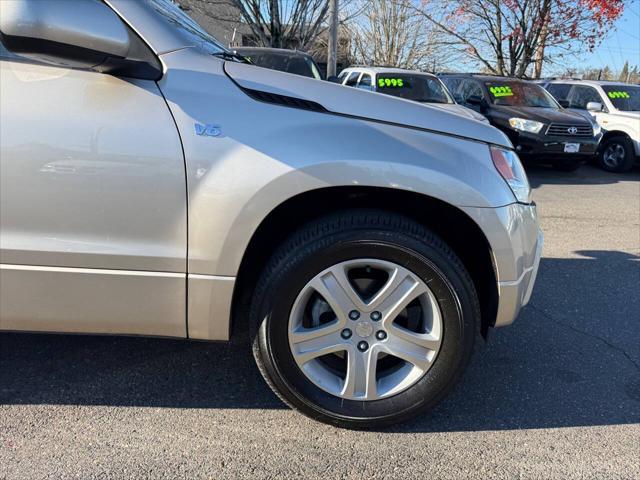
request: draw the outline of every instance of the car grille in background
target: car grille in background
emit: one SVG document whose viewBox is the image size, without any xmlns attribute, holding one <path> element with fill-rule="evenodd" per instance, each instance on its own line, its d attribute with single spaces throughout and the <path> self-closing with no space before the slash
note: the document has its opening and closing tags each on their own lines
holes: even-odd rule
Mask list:
<svg viewBox="0 0 640 480">
<path fill-rule="evenodd" d="M 579 138 L 580 137 L 592 137 L 593 133 L 592 126 L 585 124 L 576 125 L 552 123 L 548 128 L 546 134 L 549 136 L 561 136 L 566 137 L 566 136 Z"/>
</svg>

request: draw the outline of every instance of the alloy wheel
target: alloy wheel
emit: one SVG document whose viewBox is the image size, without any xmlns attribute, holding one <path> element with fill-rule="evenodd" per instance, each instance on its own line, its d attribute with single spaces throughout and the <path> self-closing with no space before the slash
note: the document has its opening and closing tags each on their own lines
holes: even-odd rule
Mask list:
<svg viewBox="0 0 640 480">
<path fill-rule="evenodd" d="M 606 166 L 610 168 L 617 168 L 625 159 L 626 155 L 626 151 L 623 145 L 617 143 L 613 143 L 608 145 L 603 154 L 603 161 Z"/>
<path fill-rule="evenodd" d="M 409 270 L 395 263 L 374 259 L 359 259 L 339 263 L 323 271 L 310 280 L 300 292 L 293 306 L 289 319 L 289 345 L 295 362 L 307 378 L 322 390 L 338 397 L 350 400 L 372 401 L 392 396 L 409 388 L 422 378 L 434 363 L 442 342 L 443 322 L 437 300 L 425 281 Z"/>
</svg>

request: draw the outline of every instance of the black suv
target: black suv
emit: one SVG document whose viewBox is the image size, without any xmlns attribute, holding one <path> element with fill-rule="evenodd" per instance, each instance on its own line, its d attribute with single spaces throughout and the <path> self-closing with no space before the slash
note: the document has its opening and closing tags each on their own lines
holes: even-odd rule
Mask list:
<svg viewBox="0 0 640 480">
<path fill-rule="evenodd" d="M 514 78 L 475 74 L 442 74 L 439 76 L 453 94 L 456 101 L 485 115 L 493 125 L 508 135 L 520 156 L 526 161 L 550 163 L 559 170 L 570 171 L 577 169 L 581 164 L 595 155 L 602 136 L 599 126 L 580 115 L 563 109 L 553 97 L 540 86 L 530 82 Z"/>
</svg>

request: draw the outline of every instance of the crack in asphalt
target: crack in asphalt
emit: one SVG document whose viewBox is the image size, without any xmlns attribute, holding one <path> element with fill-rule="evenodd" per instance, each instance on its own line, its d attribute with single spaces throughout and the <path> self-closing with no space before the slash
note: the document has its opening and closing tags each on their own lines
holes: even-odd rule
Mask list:
<svg viewBox="0 0 640 480">
<path fill-rule="evenodd" d="M 557 318 L 533 304 L 530 304 L 529 307 L 538 312 L 547 319 L 584 336 L 599 340 L 610 348 L 622 354 L 635 368 L 640 373 L 640 364 L 634 360 L 632 356 L 622 348 L 612 343 L 605 338 L 579 329 Z"/>
</svg>

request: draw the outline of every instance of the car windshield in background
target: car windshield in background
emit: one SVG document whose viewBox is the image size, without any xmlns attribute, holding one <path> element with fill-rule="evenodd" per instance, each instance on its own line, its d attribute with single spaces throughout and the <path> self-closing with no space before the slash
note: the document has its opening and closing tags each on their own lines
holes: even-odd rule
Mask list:
<svg viewBox="0 0 640 480">
<path fill-rule="evenodd" d="M 484 82 L 489 92 L 492 103 L 496 105 L 547 108 L 551 108 L 555 109 L 559 108 L 558 104 L 548 92 L 541 87 L 535 84 L 523 82 L 513 82 L 506 81 L 502 82 Z"/>
<path fill-rule="evenodd" d="M 263 67 L 321 80 L 322 76 L 312 59 L 304 55 L 298 55 L 292 54 L 263 52 L 257 53 L 253 52 L 243 53 L 241 48 L 237 51 L 248 59 L 252 64 Z"/>
<path fill-rule="evenodd" d="M 185 34 L 189 36 L 195 43 L 209 53 L 214 54 L 220 54 L 228 51 L 213 37 L 209 34 L 194 20 L 189 16 L 175 3 L 171 0 L 144 0 L 149 4 L 168 21 Z"/>
<path fill-rule="evenodd" d="M 425 75 L 387 74 L 379 74 L 377 81 L 377 91 L 381 93 L 419 102 L 430 103 L 443 103 L 448 104 L 453 102 L 440 81 L 436 78 Z"/>
<path fill-rule="evenodd" d="M 640 111 L 640 86 L 624 85 L 606 85 L 602 87 L 610 100 L 617 109 L 623 111 Z"/>
</svg>

